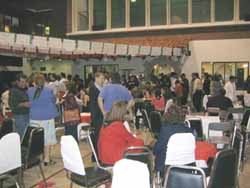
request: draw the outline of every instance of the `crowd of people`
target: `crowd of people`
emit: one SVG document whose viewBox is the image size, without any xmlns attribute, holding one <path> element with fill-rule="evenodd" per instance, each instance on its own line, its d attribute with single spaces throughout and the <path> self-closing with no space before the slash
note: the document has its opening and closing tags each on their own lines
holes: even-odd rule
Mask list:
<svg viewBox="0 0 250 188">
<path fill-rule="evenodd" d="M 65 126 L 65 135 L 71 135 L 78 141 L 77 127 L 80 122 L 80 112 L 90 112 L 92 120 L 91 123 L 94 129 L 94 146 L 102 163 L 112 165 L 121 158 L 125 149 L 130 146 L 144 146 L 143 141 L 136 136 L 124 122 L 135 123 L 133 117 L 136 113 L 134 109 L 136 101 L 140 100 L 149 102 L 154 110 L 162 114 L 162 126 L 159 137 L 155 145 L 151 145 L 156 157 L 156 169 L 162 172 L 166 155 L 166 145 L 171 135 L 178 133 L 193 133 L 192 130 L 184 125 L 185 116 L 188 110 L 195 112 L 200 112 L 205 111 L 209 107 L 217 107 L 224 111 L 238 103 L 250 107 L 250 76 L 246 82 L 246 91 L 242 100 L 237 98 L 236 91 L 235 77 L 231 75 L 228 82 L 224 83 L 219 75 L 215 75 L 211 76 L 205 73 L 201 79 L 198 73 L 193 73 L 190 83 L 183 72 L 180 76 L 174 72 L 168 74 L 152 75 L 151 80 L 145 80 L 142 74 L 139 76 L 131 75 L 127 80 L 125 76 L 120 77 L 119 73 L 112 73 L 111 75 L 101 72 L 96 72 L 93 79 L 86 83 L 77 75 L 73 77 L 70 75 L 66 76 L 63 72 L 59 75 L 53 74 L 32 74 L 29 78 L 23 74 L 18 74 L 11 88 L 7 88 L 2 94 L 2 110 L 4 117 L 8 116 L 7 112 L 11 112 L 15 123 L 17 132 L 22 137 L 28 125 L 43 127 L 45 132 L 44 165 L 49 165 L 54 163 L 51 159 L 50 155 L 52 146 L 56 143 L 56 122 L 61 123 Z M 215 155 L 216 149 L 212 150 L 212 155 Z"/>
</svg>

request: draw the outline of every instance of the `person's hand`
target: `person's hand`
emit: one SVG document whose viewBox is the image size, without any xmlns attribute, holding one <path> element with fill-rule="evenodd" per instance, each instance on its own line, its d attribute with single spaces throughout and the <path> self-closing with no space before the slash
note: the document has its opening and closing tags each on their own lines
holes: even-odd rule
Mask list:
<svg viewBox="0 0 250 188">
<path fill-rule="evenodd" d="M 24 107 L 30 107 L 30 102 L 23 102 L 19 104 L 19 106 Z"/>
</svg>

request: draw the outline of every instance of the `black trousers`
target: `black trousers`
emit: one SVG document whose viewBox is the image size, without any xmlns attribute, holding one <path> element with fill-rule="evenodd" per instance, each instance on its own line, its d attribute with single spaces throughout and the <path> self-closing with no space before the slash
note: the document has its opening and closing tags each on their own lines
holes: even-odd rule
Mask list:
<svg viewBox="0 0 250 188">
<path fill-rule="evenodd" d="M 196 90 L 192 97 L 193 104 L 197 112 L 201 112 L 202 110 L 202 98 L 203 94 L 202 90 Z"/>
</svg>

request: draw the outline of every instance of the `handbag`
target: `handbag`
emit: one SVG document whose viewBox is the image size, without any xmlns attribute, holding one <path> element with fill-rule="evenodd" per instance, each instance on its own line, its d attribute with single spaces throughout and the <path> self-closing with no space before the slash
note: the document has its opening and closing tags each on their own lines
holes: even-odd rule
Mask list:
<svg viewBox="0 0 250 188">
<path fill-rule="evenodd" d="M 75 122 L 79 122 L 80 120 L 80 113 L 79 109 L 75 108 L 77 109 L 72 109 L 64 110 L 63 116 L 64 118 L 64 123 Z"/>
</svg>

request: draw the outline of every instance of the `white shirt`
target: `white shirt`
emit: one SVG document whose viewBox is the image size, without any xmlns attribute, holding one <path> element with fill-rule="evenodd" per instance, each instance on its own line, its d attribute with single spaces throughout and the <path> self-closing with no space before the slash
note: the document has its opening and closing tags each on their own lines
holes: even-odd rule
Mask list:
<svg viewBox="0 0 250 188">
<path fill-rule="evenodd" d="M 250 93 L 245 92 L 247 93 L 244 94 L 244 102 L 245 106 L 250 107 Z"/>
<path fill-rule="evenodd" d="M 226 97 L 230 98 L 233 103 L 236 102 L 236 87 L 235 83 L 233 83 L 229 81 L 225 84 L 224 88 L 226 91 Z"/>
</svg>

